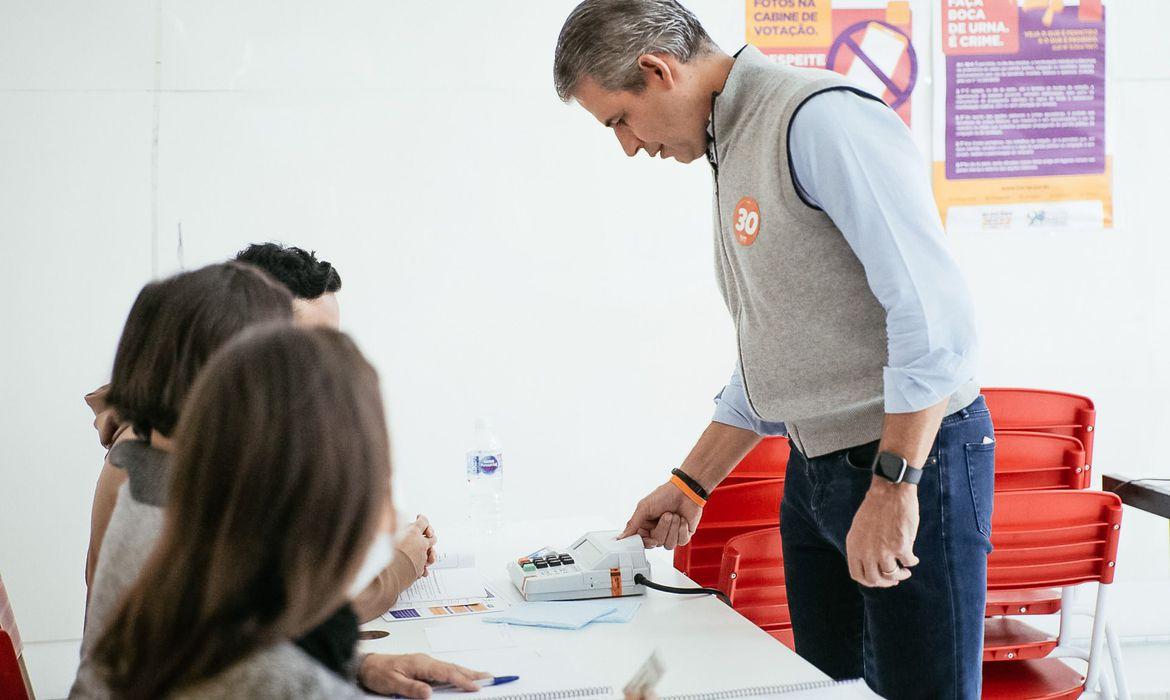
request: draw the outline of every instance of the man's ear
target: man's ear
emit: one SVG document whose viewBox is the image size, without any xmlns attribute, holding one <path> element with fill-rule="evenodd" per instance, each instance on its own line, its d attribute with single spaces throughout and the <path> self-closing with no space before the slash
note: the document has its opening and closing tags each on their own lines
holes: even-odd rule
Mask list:
<svg viewBox="0 0 1170 700">
<path fill-rule="evenodd" d="M 672 89 L 675 85 L 676 77 L 672 64 L 662 57 L 654 54 L 642 54 L 638 60 L 638 65 L 643 74 L 645 84 L 649 86 L 653 84 L 664 89 Z"/>
</svg>

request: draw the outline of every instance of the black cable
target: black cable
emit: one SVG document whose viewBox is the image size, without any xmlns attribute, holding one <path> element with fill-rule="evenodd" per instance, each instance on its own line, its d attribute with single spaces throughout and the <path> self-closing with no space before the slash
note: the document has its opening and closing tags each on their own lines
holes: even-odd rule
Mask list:
<svg viewBox="0 0 1170 700">
<path fill-rule="evenodd" d="M 723 602 L 729 606 L 731 605 L 729 598 L 725 593 L 717 589 L 713 588 L 700 587 L 696 588 L 683 588 L 668 586 L 656 583 L 648 579 L 641 573 L 635 575 L 634 582 L 637 585 L 643 585 L 649 588 L 662 592 L 685 595 L 715 595 Z"/>
</svg>

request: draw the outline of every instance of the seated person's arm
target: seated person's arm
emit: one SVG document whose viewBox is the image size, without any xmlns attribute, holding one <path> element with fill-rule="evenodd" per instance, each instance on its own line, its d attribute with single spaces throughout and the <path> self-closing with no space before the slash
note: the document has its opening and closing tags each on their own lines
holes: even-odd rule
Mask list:
<svg viewBox="0 0 1170 700">
<path fill-rule="evenodd" d="M 93 411 L 95 418 L 93 424 L 98 433 L 101 445 L 107 449 L 107 455 L 97 482 L 91 512 L 91 532 L 85 572 L 88 600 L 88 589 L 92 584 L 101 544 L 115 505 L 118 490 L 128 477 L 124 471 L 113 466 L 108 460 L 108 451 L 117 442 L 134 437 L 129 425 L 121 422 L 116 412 L 107 403 L 110 386 L 107 384 L 87 394 L 84 399 L 88 407 Z"/>
<path fill-rule="evenodd" d="M 85 571 L 86 590 L 92 586 L 102 542 L 116 503 L 119 488 L 129 478 L 126 472 L 110 463 L 108 457 L 103 465 L 96 485 L 91 513 L 91 531 Z"/>
<path fill-rule="evenodd" d="M 374 620 L 387 611 L 396 601 L 400 594 L 417 580 L 427 574 L 427 567 L 435 561 L 434 546 L 437 540 L 427 518 L 420 515 L 406 530 L 396 545 L 395 557 L 389 566 L 380 573 L 376 580 L 352 601 L 353 608 L 360 624 Z"/>
</svg>

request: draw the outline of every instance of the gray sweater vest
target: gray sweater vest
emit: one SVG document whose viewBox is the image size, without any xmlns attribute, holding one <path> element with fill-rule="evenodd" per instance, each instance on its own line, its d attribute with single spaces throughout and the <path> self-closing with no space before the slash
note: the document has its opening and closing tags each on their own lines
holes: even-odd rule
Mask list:
<svg viewBox="0 0 1170 700">
<path fill-rule="evenodd" d="M 827 214 L 806 204 L 797 192 L 790 169 L 788 138 L 791 120 L 804 101 L 825 90 L 856 89 L 832 71 L 786 67 L 775 64 L 750 45 L 740 52 L 722 91 L 713 97 L 709 155 L 715 175 L 715 246 L 717 279 L 736 329 L 745 392 L 752 408 L 763 420 L 784 422 L 795 445 L 809 458 L 879 439 L 884 416 L 883 368 L 888 362 L 886 314 L 868 285 L 864 267 Z M 948 413 L 962 409 L 978 396 L 978 385 L 971 383 L 951 397 Z"/>
</svg>

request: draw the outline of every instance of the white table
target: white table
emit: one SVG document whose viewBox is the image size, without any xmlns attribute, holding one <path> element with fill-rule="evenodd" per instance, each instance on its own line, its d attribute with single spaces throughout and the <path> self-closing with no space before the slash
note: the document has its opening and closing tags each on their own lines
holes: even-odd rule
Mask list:
<svg viewBox="0 0 1170 700">
<path fill-rule="evenodd" d="M 658 687 L 659 694 L 724 690 L 733 688 L 827 680 L 821 672 L 713 596 L 682 596 L 649 591 L 633 621 L 622 624 L 592 624 L 576 631 L 514 626 L 508 628 L 518 646 L 552 651 L 575 659 L 588 669 L 591 677 L 619 691 L 653 650 L 657 649 L 667 671 Z M 587 531 L 613 529 L 596 519 L 557 519 L 506 526 L 497 541 L 481 547 L 467 546 L 468 539 L 439 527 L 440 545 L 447 551 L 475 551 L 477 568 L 494 590 L 513 603 L 523 602 L 504 570 L 506 561 L 548 545 L 562 550 Z M 484 614 L 451 618 L 387 622 L 380 620 L 367 624 L 364 629 L 389 631 L 388 638 L 362 642 L 361 651 L 398 654 L 431 652 L 424 628 L 441 625 L 482 625 Z M 649 552 L 653 581 L 676 586 L 696 585 L 672 566 L 671 553 L 659 549 Z"/>
</svg>

